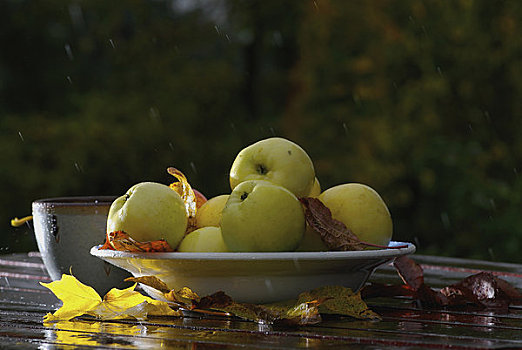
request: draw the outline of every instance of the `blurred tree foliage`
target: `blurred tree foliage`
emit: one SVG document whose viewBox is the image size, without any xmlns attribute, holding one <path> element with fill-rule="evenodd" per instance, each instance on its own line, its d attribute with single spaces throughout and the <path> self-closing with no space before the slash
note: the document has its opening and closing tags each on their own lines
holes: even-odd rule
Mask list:
<svg viewBox="0 0 522 350">
<path fill-rule="evenodd" d="M 323 188 L 346 182 L 363 182 L 375 188 L 388 204 L 395 222 L 394 239 L 416 242 L 420 253 L 437 254 L 521 262 L 522 236 L 522 151 L 522 36 L 522 2 L 493 0 L 425 1 L 342 1 L 326 0 L 281 2 L 269 0 L 155 1 L 8 0 L 0 2 L 0 186 L 1 252 L 36 249 L 31 228 L 9 228 L 9 219 L 30 213 L 30 203 L 37 198 L 78 195 L 119 194 L 138 181 L 173 182 L 164 169 L 172 164 L 185 172 L 192 184 L 210 197 L 229 192 L 227 173 L 237 151 L 254 141 L 274 135 L 290 138 L 310 152 Z"/>
</svg>

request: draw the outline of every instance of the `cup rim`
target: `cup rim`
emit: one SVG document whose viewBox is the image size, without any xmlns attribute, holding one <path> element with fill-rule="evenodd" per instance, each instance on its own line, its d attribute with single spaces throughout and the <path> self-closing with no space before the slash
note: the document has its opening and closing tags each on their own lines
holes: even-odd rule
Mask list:
<svg viewBox="0 0 522 350">
<path fill-rule="evenodd" d="M 118 196 L 101 195 L 103 196 L 81 196 L 59 197 L 46 198 L 40 199 L 33 201 L 33 205 L 44 206 L 69 206 L 73 207 L 78 206 L 106 206 L 110 205 Z"/>
</svg>

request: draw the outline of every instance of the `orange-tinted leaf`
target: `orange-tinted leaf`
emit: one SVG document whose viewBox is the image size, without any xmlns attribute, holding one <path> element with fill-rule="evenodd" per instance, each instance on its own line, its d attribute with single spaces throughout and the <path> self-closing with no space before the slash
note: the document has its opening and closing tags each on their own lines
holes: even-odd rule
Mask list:
<svg viewBox="0 0 522 350">
<path fill-rule="evenodd" d="M 174 251 L 168 243 L 164 240 L 140 242 L 133 239 L 126 233 L 123 231 L 116 231 L 112 232 L 108 232 L 106 236 L 106 243 L 99 249 L 109 249 L 121 251 L 136 252 L 172 252 Z"/>
<path fill-rule="evenodd" d="M 195 219 L 198 206 L 197 205 L 197 197 L 195 193 L 184 174 L 176 168 L 172 167 L 168 167 L 167 172 L 171 175 L 175 177 L 178 181 L 169 185 L 169 187 L 178 193 L 184 201 L 188 219 L 188 225 L 187 232 L 192 231 L 195 227 Z"/>
<path fill-rule="evenodd" d="M 171 290 L 164 294 L 166 300 L 179 304 L 180 304 L 189 309 L 193 309 L 198 302 L 200 301 L 200 297 L 188 287 L 184 287 L 177 291 Z"/>
</svg>

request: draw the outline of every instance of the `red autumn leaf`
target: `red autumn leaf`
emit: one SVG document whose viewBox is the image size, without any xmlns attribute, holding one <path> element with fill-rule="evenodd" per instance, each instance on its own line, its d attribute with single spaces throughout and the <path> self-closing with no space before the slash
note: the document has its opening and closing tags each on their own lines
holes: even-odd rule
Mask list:
<svg viewBox="0 0 522 350">
<path fill-rule="evenodd" d="M 469 276 L 459 282 L 438 290 L 434 290 L 424 283 L 423 272 L 421 267 L 415 261 L 405 256 L 397 259 L 394 264 L 405 285 L 401 286 L 387 285 L 368 285 L 360 292 L 365 297 L 410 296 L 419 301 L 426 307 L 435 306 L 441 307 L 462 306 L 473 304 L 485 308 L 505 308 L 514 303 L 522 301 L 522 293 L 507 282 L 487 272 L 483 272 Z"/>
<path fill-rule="evenodd" d="M 506 308 L 514 302 L 522 300 L 522 293 L 514 288 L 507 282 L 497 277 L 490 273 L 482 272 L 468 277 L 456 284 L 444 288 L 439 292 L 448 298 L 449 305 L 460 305 L 463 303 L 473 303 L 488 308 Z"/>
<path fill-rule="evenodd" d="M 424 283 L 423 272 L 422 267 L 414 261 L 406 256 L 402 256 L 395 259 L 394 264 L 399 275 L 405 284 L 412 288 L 415 291 L 421 288 Z"/>
<path fill-rule="evenodd" d="M 106 249 L 122 251 L 135 252 L 172 252 L 174 251 L 170 246 L 165 240 L 161 240 L 141 242 L 135 240 L 131 238 L 128 234 L 123 231 L 115 231 L 113 232 L 108 232 L 106 236 L 106 240 L 104 244 L 100 249 Z"/>
</svg>

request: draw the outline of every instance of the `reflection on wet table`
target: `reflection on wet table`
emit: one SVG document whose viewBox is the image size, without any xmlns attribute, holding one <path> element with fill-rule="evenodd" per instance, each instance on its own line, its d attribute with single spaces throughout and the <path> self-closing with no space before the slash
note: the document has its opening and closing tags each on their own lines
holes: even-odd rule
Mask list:
<svg viewBox="0 0 522 350">
<path fill-rule="evenodd" d="M 368 321 L 356 320 L 348 317 L 326 316 L 319 325 L 289 328 L 255 323 L 234 318 L 188 314 L 184 318 L 152 317 L 145 321 L 122 320 L 100 322 L 88 317 L 48 325 L 41 322 L 45 314 L 59 307 L 60 303 L 49 290 L 38 284 L 50 280 L 37 253 L 0 255 L 0 347 L 13 347 L 43 349 L 56 348 L 58 344 L 82 347 L 137 349 L 156 349 L 160 347 L 168 349 L 219 348 L 229 349 L 242 348 L 343 348 L 349 345 L 354 348 L 413 348 L 417 347 L 474 349 L 479 348 L 522 348 L 522 307 L 515 306 L 506 311 L 473 308 L 447 309 L 424 309 L 408 298 L 375 298 L 367 300 L 370 308 L 382 316 L 382 321 Z M 433 287 L 442 287 L 482 270 L 492 271 L 518 288 L 522 288 L 522 265 L 496 263 L 425 256 L 412 256 L 424 268 L 426 282 Z M 377 270 L 370 280 L 383 283 L 402 283 L 392 267 L 385 267 Z"/>
</svg>

